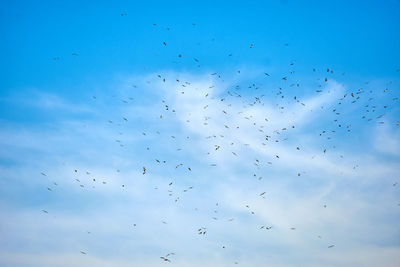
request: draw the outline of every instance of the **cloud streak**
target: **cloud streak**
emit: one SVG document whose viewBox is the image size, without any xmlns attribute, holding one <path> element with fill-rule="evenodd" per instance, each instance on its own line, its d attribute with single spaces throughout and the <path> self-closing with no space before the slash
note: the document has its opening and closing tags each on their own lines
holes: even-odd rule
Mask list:
<svg viewBox="0 0 400 267">
<path fill-rule="evenodd" d="M 360 153 L 351 147 L 337 146 L 324 136 L 320 137 L 321 129 L 330 128 L 331 115 L 326 112 L 334 108 L 348 89 L 332 80 L 315 96 L 300 95 L 287 101 L 275 93 L 254 91 L 251 95 L 236 86 L 242 81 L 218 78 L 218 74 L 195 75 L 188 73 L 163 72 L 165 76 L 158 77 L 157 73 L 127 78 L 112 95 L 98 94 L 83 106 L 76 106 L 58 96 L 46 96 L 38 99 L 35 108 L 68 112 L 55 121 L 51 128 L 10 124 L 1 128 L 1 174 L 2 178 L 1 235 L 12 242 L 1 243 L 2 253 L 0 263 L 7 265 L 42 266 L 64 266 L 66 261 L 77 266 L 113 266 L 118 265 L 163 266 L 160 256 L 175 252 L 171 259 L 176 266 L 230 266 L 236 262 L 243 266 L 266 264 L 277 266 L 289 266 L 300 263 L 308 265 L 347 266 L 384 262 L 386 266 L 395 266 L 399 261 L 399 230 L 395 219 L 400 217 L 397 205 L 396 187 L 392 185 L 397 174 L 396 131 L 381 126 Z M 83 120 L 72 118 L 73 114 L 88 112 L 92 114 Z M 203 227 L 207 229 L 207 235 L 199 236 L 197 230 Z M 377 152 L 389 154 L 391 160 L 382 159 Z M 271 230 L 259 229 L 263 226 L 272 226 Z M 26 221 L 34 222 L 26 228 Z"/>
</svg>

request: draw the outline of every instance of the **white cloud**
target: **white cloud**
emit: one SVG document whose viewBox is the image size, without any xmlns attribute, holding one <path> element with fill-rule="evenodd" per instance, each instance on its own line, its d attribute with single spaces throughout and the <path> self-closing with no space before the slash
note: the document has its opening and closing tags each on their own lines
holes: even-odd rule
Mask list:
<svg viewBox="0 0 400 267">
<path fill-rule="evenodd" d="M 370 265 L 385 260 L 385 265 L 393 266 L 399 261 L 397 241 L 393 236 L 398 232 L 394 218 L 399 217 L 393 178 L 399 171 L 398 165 L 383 160 L 370 151 L 364 155 L 349 148 L 323 152 L 320 141 L 314 139 L 313 126 L 325 117 L 316 110 L 332 106 L 346 90 L 333 81 L 320 96 L 303 99 L 281 109 L 272 100 L 252 105 L 254 98 L 226 94 L 232 84 L 228 81 L 221 81 L 210 75 L 199 76 L 169 72 L 165 83 L 154 74 L 136 78 L 140 87 L 128 104 L 119 100 L 128 98 L 127 89 L 120 88 L 115 99 L 122 103 L 107 107 L 106 96 L 97 96 L 103 103 L 90 102 L 81 110 L 92 110 L 98 116 L 84 121 L 63 119 L 48 129 L 9 126 L 1 129 L 2 158 L 19 163 L 18 169 L 4 163 L 0 171 L 4 179 L 2 183 L 18 196 L 12 204 L 20 207 L 12 210 L 7 196 L 3 199 L 2 219 L 2 234 L 7 240 L 26 241 L 33 246 L 25 250 L 11 244 L 2 244 L 3 264 L 31 266 L 65 266 L 64 258 L 78 266 L 126 266 L 133 264 L 144 266 L 165 266 L 159 257 L 173 251 L 177 254 L 171 260 L 178 266 L 230 266 L 237 260 L 241 266 L 253 266 L 265 263 L 276 266 L 289 266 L 295 264 L 334 266 Z M 75 111 L 65 100 L 50 97 L 47 107 Z M 203 237 L 197 234 L 198 227 L 206 227 L 208 233 Z M 272 230 L 260 230 L 261 225 L 272 225 Z M 148 169 L 146 175 L 141 174 L 143 165 Z M 85 249 L 89 254 L 82 255 L 78 252 Z M 48 210 L 49 214 L 41 213 L 42 209 Z M 266 191 L 265 199 L 259 195 Z"/>
<path fill-rule="evenodd" d="M 400 156 L 400 131 L 399 129 L 395 129 L 392 127 L 387 125 L 390 123 L 386 120 L 386 124 L 382 125 L 380 124 L 376 127 L 374 135 L 375 136 L 374 145 L 377 150 L 378 151 L 385 154 L 396 156 Z"/>
</svg>

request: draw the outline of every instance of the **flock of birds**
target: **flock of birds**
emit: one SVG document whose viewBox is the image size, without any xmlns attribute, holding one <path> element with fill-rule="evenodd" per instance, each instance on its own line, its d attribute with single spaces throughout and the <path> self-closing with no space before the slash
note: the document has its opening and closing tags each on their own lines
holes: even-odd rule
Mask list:
<svg viewBox="0 0 400 267">
<path fill-rule="evenodd" d="M 204 88 L 205 92 L 201 100 L 207 103 L 195 112 L 205 112 L 212 106 L 221 108 L 220 113 L 227 117 L 221 126 L 222 131 L 229 133 L 239 129 L 241 125 L 233 125 L 232 117 L 239 118 L 254 126 L 253 130 L 260 138 L 260 146 L 265 147 L 272 143 L 276 144 L 285 141 L 284 134 L 297 127 L 295 123 L 279 129 L 270 130 L 268 124 L 270 120 L 267 116 L 263 118 L 256 118 L 245 113 L 245 109 L 264 105 L 264 99 L 267 97 L 262 83 L 252 82 L 245 86 L 236 84 L 221 97 L 217 98 L 210 93 L 216 85 L 210 84 L 208 88 Z M 353 127 L 342 114 L 349 105 L 357 106 L 358 110 L 363 110 L 363 115 L 357 119 L 356 123 L 376 121 L 377 124 L 385 124 L 384 115 L 391 105 L 398 105 L 398 97 L 391 97 L 386 104 L 382 104 L 380 99 L 375 99 L 376 91 L 359 88 L 347 91 L 338 99 L 331 111 L 335 117 L 326 129 L 322 129 L 316 136 L 321 138 L 328 142 L 321 150 L 321 155 L 328 153 L 330 149 L 335 149 L 331 145 L 336 133 L 351 133 Z M 274 78 L 280 81 L 281 85 L 274 89 L 272 95 L 276 101 L 275 107 L 278 112 L 284 114 L 289 105 L 297 105 L 301 108 L 308 109 L 307 103 L 303 101 L 293 93 L 303 85 L 295 78 L 295 60 L 289 64 L 289 72 L 276 78 L 271 72 L 263 72 L 264 82 L 268 83 L 268 79 Z M 224 138 L 225 134 L 218 132 L 203 137 L 210 145 L 211 150 L 207 152 L 207 156 L 217 153 L 228 146 L 232 157 L 240 157 L 239 152 L 233 149 L 238 145 L 251 146 L 247 144 L 237 144 L 233 142 L 217 142 Z M 153 79 L 162 84 L 166 84 L 171 80 L 176 83 L 180 95 L 188 94 L 195 89 L 191 81 L 184 81 L 177 77 L 170 77 L 158 73 Z M 309 72 L 321 75 L 317 80 L 318 85 L 314 93 L 316 95 L 326 93 L 328 84 L 335 72 L 331 67 L 320 70 L 314 68 Z M 122 149 L 126 146 L 121 137 L 124 133 L 120 132 L 120 123 L 127 123 L 132 120 L 126 115 L 122 115 L 119 121 L 111 117 L 107 123 L 118 130 L 118 137 L 114 140 Z M 163 99 L 158 107 L 163 110 L 158 119 L 162 120 L 178 113 L 179 109 L 174 107 L 174 103 L 168 103 Z M 170 163 L 175 160 L 172 155 L 168 162 L 156 156 L 155 162 L 175 169 L 184 168 L 190 174 L 193 168 L 183 162 Z M 262 165 L 272 165 L 274 160 L 280 160 L 282 156 L 276 153 L 273 159 L 254 159 L 255 168 L 253 176 L 260 180 L 264 178 L 256 174 L 258 167 Z M 206 127 L 212 122 L 213 117 L 203 114 L 201 124 L 194 127 Z M 216 81 L 222 81 L 225 76 L 221 73 L 214 72 L 209 74 Z M 174 252 L 159 257 L 161 261 L 171 263 Z M 147 176 L 151 170 L 152 166 L 143 166 L 140 171 L 142 175 Z M 202 226 L 197 229 L 197 234 L 204 236 L 208 231 L 207 227 Z M 92 188 L 95 188 L 98 182 L 103 185 L 107 185 L 107 180 L 99 181 L 92 177 Z M 233 102 L 237 103 L 237 99 L 243 106 L 243 110 L 232 110 Z M 173 197 L 174 202 L 179 202 L 181 197 L 174 195 L 173 189 L 168 189 L 169 196 Z M 274 225 L 261 225 L 258 230 L 274 230 Z M 134 97 L 120 99 L 125 104 L 134 104 Z M 384 95 L 390 93 L 390 81 L 380 93 Z M 80 187 L 84 188 L 85 184 L 76 175 L 75 180 Z M 183 194 L 195 189 L 194 186 L 189 185 L 183 190 Z M 189 114 L 184 114 L 186 123 L 193 123 Z M 58 184 L 54 182 L 46 188 L 51 192 Z M 259 197 L 265 199 L 268 194 L 264 191 L 257 193 Z M 301 144 L 293 148 L 293 153 L 302 150 Z M 200 58 L 193 58 L 194 63 L 200 67 Z M 249 205 L 245 205 L 250 214 L 255 214 Z M 170 135 L 171 140 L 177 140 L 180 136 Z M 169 43 L 165 40 L 160 45 L 166 47 Z M 92 175 L 89 171 L 82 171 L 89 177 Z M 167 184 L 169 188 L 173 187 L 173 180 Z M 255 44 L 251 43 L 247 49 L 253 49 Z M 80 171 L 75 169 L 71 172 L 77 175 Z M 399 121 L 393 121 L 394 126 L 399 126 Z M 143 139 L 150 133 L 142 132 Z M 332 249 L 335 244 L 329 244 L 327 248 Z M 178 59 L 183 57 L 181 53 L 177 53 Z M 93 96 L 93 101 L 97 101 L 98 96 Z M 295 175 L 300 176 L 304 173 L 300 171 Z M 135 89 L 141 87 L 137 85 L 131 86 Z M 71 56 L 79 56 L 75 51 Z M 232 53 L 228 53 L 226 57 L 232 57 Z M 237 75 L 241 75 L 241 70 L 237 70 Z M 216 167 L 217 163 L 213 163 L 210 167 Z M 122 12 L 121 17 L 129 15 Z M 161 135 L 159 130 L 153 134 Z M 83 254 L 87 254 L 87 251 L 79 251 Z M 58 61 L 61 57 L 53 57 Z M 150 151 L 150 147 L 146 147 L 146 151 Z M 232 221 L 236 218 L 230 218 L 228 222 Z M 363 84 L 368 87 L 368 81 Z M 326 209 L 326 204 L 320 204 Z M 46 210 L 41 210 L 45 213 L 50 213 Z M 218 220 L 217 216 L 212 218 L 214 220 Z M 178 146 L 177 151 L 183 150 Z M 43 177 L 48 175 L 42 172 Z M 183 138 L 190 140 L 189 136 Z M 168 223 L 161 220 L 164 225 Z M 171 31 L 168 26 L 166 31 Z M 153 27 L 159 27 L 156 23 Z M 319 109 L 324 110 L 323 105 Z M 214 210 L 215 215 L 219 211 Z M 295 227 L 289 228 L 294 231 Z M 246 96 L 251 93 L 251 97 Z M 359 165 L 354 165 L 355 169 Z M 125 184 L 120 185 L 124 188 Z"/>
</svg>

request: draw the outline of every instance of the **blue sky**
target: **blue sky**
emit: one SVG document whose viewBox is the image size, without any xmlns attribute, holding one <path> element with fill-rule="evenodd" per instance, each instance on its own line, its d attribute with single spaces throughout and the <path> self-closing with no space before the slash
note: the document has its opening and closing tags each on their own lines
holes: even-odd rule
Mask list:
<svg viewBox="0 0 400 267">
<path fill-rule="evenodd" d="M 400 262 L 400 193 L 399 189 L 400 123 L 400 1 L 281 1 L 206 1 L 187 3 L 180 1 L 88 1 L 84 3 L 77 1 L 3 1 L 0 19 L 2 60 L 0 65 L 0 266 L 205 266 L 398 266 Z"/>
</svg>

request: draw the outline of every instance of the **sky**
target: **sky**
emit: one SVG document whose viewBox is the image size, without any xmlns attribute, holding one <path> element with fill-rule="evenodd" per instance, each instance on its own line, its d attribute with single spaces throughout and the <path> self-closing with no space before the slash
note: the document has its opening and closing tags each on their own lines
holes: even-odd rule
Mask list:
<svg viewBox="0 0 400 267">
<path fill-rule="evenodd" d="M 0 71 L 0 266 L 343 266 L 400 266 L 400 1 L 277 1 L 83 1 L 2 1 L 0 11 L 1 60 Z"/>
</svg>

